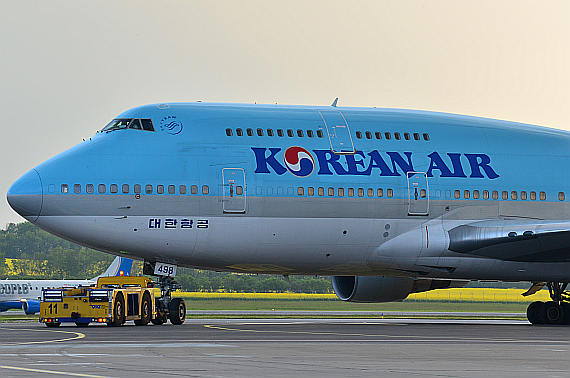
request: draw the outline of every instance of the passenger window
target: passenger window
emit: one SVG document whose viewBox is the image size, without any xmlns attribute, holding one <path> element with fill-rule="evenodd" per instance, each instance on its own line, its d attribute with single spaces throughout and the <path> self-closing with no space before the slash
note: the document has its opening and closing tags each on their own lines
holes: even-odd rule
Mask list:
<svg viewBox="0 0 570 378">
<path fill-rule="evenodd" d="M 129 126 L 130 129 L 142 130 L 142 125 L 141 127 L 140 120 L 138 119 L 133 119 Z"/>
<path fill-rule="evenodd" d="M 273 131 L 272 129 L 267 129 L 267 136 L 271 137 L 274 136 Z"/>
<path fill-rule="evenodd" d="M 312 130 L 307 130 L 307 136 L 311 138 L 315 137 L 314 136 L 314 134 Z"/>
<path fill-rule="evenodd" d="M 282 129 L 277 129 L 277 134 L 279 137 L 283 137 L 284 135 L 284 133 Z"/>
<path fill-rule="evenodd" d="M 488 190 L 484 190 L 483 193 L 483 199 L 489 199 L 489 192 Z"/>
<path fill-rule="evenodd" d="M 191 185 L 191 194 L 197 194 L 198 192 L 198 190 L 197 185 Z"/>
<path fill-rule="evenodd" d="M 243 130 L 241 128 L 237 128 L 236 131 L 237 136 L 243 136 Z"/>
<path fill-rule="evenodd" d="M 365 134 L 367 139 L 372 139 L 372 133 L 368 131 L 366 131 Z"/>
<path fill-rule="evenodd" d="M 531 191 L 530 194 L 530 199 L 532 200 L 536 200 L 537 196 L 536 198 L 536 193 L 535 191 Z"/>
<path fill-rule="evenodd" d="M 559 200 L 560 201 L 564 201 L 565 199 L 565 193 L 563 192 L 559 192 L 558 196 Z"/>
<path fill-rule="evenodd" d="M 360 131 L 356 131 L 356 136 L 358 139 L 362 139 L 362 133 Z"/>
<path fill-rule="evenodd" d="M 506 191 L 502 191 L 502 199 L 504 200 L 508 200 L 508 192 Z"/>
<path fill-rule="evenodd" d="M 128 194 L 129 192 L 129 185 L 127 184 L 123 184 L 122 187 L 122 191 L 124 194 Z"/>
<path fill-rule="evenodd" d="M 473 198 L 475 199 L 479 199 L 479 192 L 478 190 L 474 190 L 473 193 Z"/>
<path fill-rule="evenodd" d="M 209 187 L 207 185 L 203 185 L 202 188 L 202 194 L 206 195 L 209 194 Z"/>
<path fill-rule="evenodd" d="M 513 200 L 517 200 L 518 196 L 516 191 L 512 191 L 511 194 L 511 199 Z"/>
<path fill-rule="evenodd" d="M 378 140 L 382 139 L 382 137 L 381 132 L 375 132 L 375 135 L 376 139 L 380 139 Z"/>
<path fill-rule="evenodd" d="M 423 134 L 423 138 L 425 141 L 429 141 L 430 139 L 429 134 L 425 133 Z"/>
<path fill-rule="evenodd" d="M 404 132 L 404 139 L 406 140 L 410 140 L 411 138 L 410 139 L 410 134 L 406 132 L 405 134 Z"/>
<path fill-rule="evenodd" d="M 106 192 L 106 188 L 105 184 L 99 184 L 98 187 L 98 192 L 102 194 Z"/>
<path fill-rule="evenodd" d="M 377 190 L 377 196 L 379 197 L 383 197 L 383 190 L 384 189 L 380 188 L 378 189 Z"/>
<path fill-rule="evenodd" d="M 113 193 L 117 193 L 118 191 L 118 185 L 116 184 L 111 184 L 110 188 L 110 192 Z"/>
<path fill-rule="evenodd" d="M 180 194 L 184 195 L 185 193 L 186 195 L 187 189 L 185 185 L 181 185 L 180 184 L 179 189 Z"/>
<path fill-rule="evenodd" d="M 397 140 L 401 140 L 401 136 L 399 132 L 395 132 L 394 135 L 395 139 Z"/>
<path fill-rule="evenodd" d="M 367 192 L 367 196 L 369 197 L 373 197 L 374 195 L 374 189 L 372 188 L 368 188 Z"/>
<path fill-rule="evenodd" d="M 153 125 L 152 120 L 150 119 L 141 119 L 143 130 L 148 131 L 155 131 Z"/>
<path fill-rule="evenodd" d="M 420 140 L 420 136 L 419 133 L 413 133 L 414 139 L 419 141 Z"/>
<path fill-rule="evenodd" d="M 157 194 L 164 194 L 164 186 L 162 185 L 157 185 Z"/>
<path fill-rule="evenodd" d="M 146 185 L 145 187 L 145 190 L 146 194 L 151 194 L 153 193 L 153 189 L 152 185 L 148 184 L 150 185 Z"/>
<path fill-rule="evenodd" d="M 387 197 L 391 197 L 389 198 L 393 197 L 393 189 L 387 189 Z"/>
<path fill-rule="evenodd" d="M 323 138 L 324 135 L 322 130 L 317 130 L 317 135 L 319 138 Z"/>
<path fill-rule="evenodd" d="M 248 136 L 253 136 L 253 130 L 250 128 L 249 127 L 246 131 Z"/>
<path fill-rule="evenodd" d="M 540 200 L 542 200 L 542 201 L 546 200 L 546 193 L 542 191 L 540 193 Z"/>
<path fill-rule="evenodd" d="M 264 135 L 263 130 L 264 129 L 258 128 L 257 131 L 257 135 L 261 137 Z"/>
<path fill-rule="evenodd" d="M 390 140 L 391 138 L 391 134 L 389 132 L 385 132 L 385 139 Z"/>
<path fill-rule="evenodd" d="M 427 191 L 425 189 L 421 189 L 420 192 L 420 197 L 422 198 L 426 198 L 427 194 Z"/>
<path fill-rule="evenodd" d="M 339 197 L 343 197 L 344 195 L 344 188 L 338 188 L 338 195 Z"/>
<path fill-rule="evenodd" d="M 521 200 L 527 200 L 527 192 L 525 191 L 521 191 Z"/>
<path fill-rule="evenodd" d="M 287 133 L 288 137 L 293 137 L 294 135 L 294 133 L 292 129 L 287 129 Z"/>
<path fill-rule="evenodd" d="M 498 191 L 493 191 L 492 194 L 492 198 L 495 200 L 499 199 L 498 198 Z"/>
<path fill-rule="evenodd" d="M 79 184 L 75 184 L 74 187 L 74 193 L 81 193 L 81 185 Z"/>
<path fill-rule="evenodd" d="M 141 185 L 137 184 L 135 184 L 134 187 L 134 193 L 136 194 L 140 194 L 141 192 Z"/>
<path fill-rule="evenodd" d="M 330 187 L 328 189 L 328 196 L 334 196 L 334 188 Z"/>
<path fill-rule="evenodd" d="M 169 185 L 168 188 L 168 193 L 171 194 L 175 194 L 175 186 L 173 185 Z"/>
<path fill-rule="evenodd" d="M 86 192 L 89 193 L 93 193 L 94 189 L 94 188 L 93 184 L 87 184 L 86 187 Z"/>
<path fill-rule="evenodd" d="M 298 194 L 299 196 L 303 196 L 304 194 L 304 188 L 302 187 L 298 187 Z"/>
<path fill-rule="evenodd" d="M 362 188 L 358 188 L 358 195 L 359 197 L 363 197 L 364 195 L 364 189 Z"/>
<path fill-rule="evenodd" d="M 461 198 L 460 197 L 460 192 L 459 190 L 455 190 L 454 193 L 454 197 L 457 199 Z"/>
<path fill-rule="evenodd" d="M 308 187 L 308 195 L 310 196 L 314 196 L 314 188 L 312 187 Z"/>
<path fill-rule="evenodd" d="M 349 197 L 353 197 L 354 195 L 354 189 L 352 188 L 348 188 L 348 195 Z"/>
<path fill-rule="evenodd" d="M 297 132 L 298 137 L 303 137 L 304 135 L 302 130 L 300 129 L 298 129 Z"/>
<path fill-rule="evenodd" d="M 324 189 L 323 187 L 319 187 L 318 190 L 318 195 L 320 196 L 324 196 Z"/>
<path fill-rule="evenodd" d="M 228 128 L 226 130 L 226 135 L 228 136 L 232 136 L 233 134 L 233 133 L 232 129 Z"/>
<path fill-rule="evenodd" d="M 241 186 L 236 186 L 236 195 L 242 195 L 243 193 L 243 187 Z"/>
<path fill-rule="evenodd" d="M 470 197 L 470 192 L 469 190 L 465 190 L 464 193 L 464 197 L 465 199 L 469 199 Z"/>
</svg>

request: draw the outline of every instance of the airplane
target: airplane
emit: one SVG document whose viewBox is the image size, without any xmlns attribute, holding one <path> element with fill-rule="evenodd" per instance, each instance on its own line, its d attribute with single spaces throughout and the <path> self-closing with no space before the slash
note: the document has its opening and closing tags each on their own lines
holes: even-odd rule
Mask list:
<svg viewBox="0 0 570 378">
<path fill-rule="evenodd" d="M 130 275 L 133 260 L 128 258 L 120 257 L 116 257 L 104 273 L 89 280 L 12 280 L 8 279 L 4 280 L 0 280 L 0 313 L 12 309 L 21 309 L 28 315 L 36 313 L 40 311 L 40 300 L 43 288 L 49 288 L 88 286 L 96 284 L 98 277 L 119 276 Z"/>
<path fill-rule="evenodd" d="M 144 260 L 144 274 L 158 274 L 161 288 L 169 289 L 178 266 L 219 271 L 289 275 L 331 276 L 335 292 L 342 301 L 385 302 L 404 300 L 410 293 L 461 286 L 472 280 L 533 283 L 526 296 L 546 286 L 553 301 L 531 303 L 526 314 L 532 324 L 570 324 L 570 195 L 570 132 L 485 118 L 415 110 L 338 107 L 336 101 L 330 106 L 303 106 L 208 103 L 168 103 L 144 105 L 125 111 L 90 138 L 28 171 L 11 186 L 6 197 L 12 208 L 30 222 L 47 231 L 93 249 Z"/>
</svg>

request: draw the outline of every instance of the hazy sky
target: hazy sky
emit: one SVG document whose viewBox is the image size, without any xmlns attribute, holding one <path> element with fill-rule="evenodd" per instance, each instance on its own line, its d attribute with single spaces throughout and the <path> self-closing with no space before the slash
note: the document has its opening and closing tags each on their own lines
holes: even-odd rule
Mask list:
<svg viewBox="0 0 570 378">
<path fill-rule="evenodd" d="M 328 105 L 339 96 L 339 106 L 390 107 L 442 111 L 522 122 L 570 130 L 570 1 L 474 1 L 460 0 L 438 1 L 211 1 L 79 1 L 0 1 L 0 227 L 24 220 L 10 209 L 5 199 L 9 185 L 32 167 L 89 137 L 123 110 L 150 102 L 191 101 Z"/>
</svg>

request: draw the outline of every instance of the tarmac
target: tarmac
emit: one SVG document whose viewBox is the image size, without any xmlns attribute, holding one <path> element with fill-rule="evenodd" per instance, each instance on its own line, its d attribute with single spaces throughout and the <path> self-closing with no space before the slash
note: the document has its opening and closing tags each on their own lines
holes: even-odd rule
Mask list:
<svg viewBox="0 0 570 378">
<path fill-rule="evenodd" d="M 160 326 L 136 326 L 130 321 L 120 328 L 95 325 L 83 328 L 65 324 L 58 328 L 48 328 L 36 322 L 0 323 L 0 377 L 109 377 L 113 378 L 134 377 L 338 377 L 534 377 L 568 378 L 570 370 L 570 326 L 532 326 L 525 320 L 501 319 L 496 320 L 402 319 L 376 319 L 192 319 L 179 326 L 167 324 Z"/>
</svg>

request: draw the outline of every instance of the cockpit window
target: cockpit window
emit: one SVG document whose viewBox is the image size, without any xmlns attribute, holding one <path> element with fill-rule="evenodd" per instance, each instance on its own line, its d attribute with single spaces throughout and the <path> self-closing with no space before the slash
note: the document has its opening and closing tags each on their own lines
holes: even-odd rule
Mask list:
<svg viewBox="0 0 570 378">
<path fill-rule="evenodd" d="M 155 131 L 151 119 L 115 119 L 106 126 L 101 130 L 106 132 L 109 131 L 128 129 L 142 130 L 151 131 Z"/>
<path fill-rule="evenodd" d="M 139 119 L 133 119 L 129 125 L 130 130 L 131 129 L 142 130 L 142 127 Z"/>
</svg>

